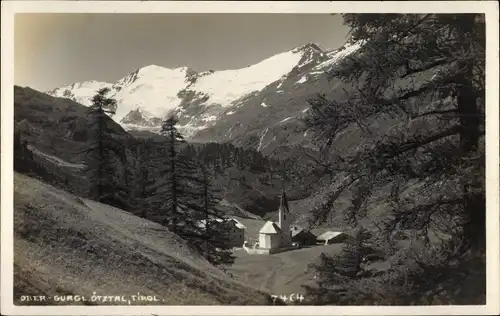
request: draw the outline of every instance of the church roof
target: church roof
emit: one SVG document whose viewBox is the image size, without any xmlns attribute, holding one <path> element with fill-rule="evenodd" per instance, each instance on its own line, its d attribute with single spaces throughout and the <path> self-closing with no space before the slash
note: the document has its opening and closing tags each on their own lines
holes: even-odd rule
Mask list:
<svg viewBox="0 0 500 316">
<path fill-rule="evenodd" d="M 259 233 L 268 234 L 277 234 L 281 232 L 281 230 L 277 224 L 275 222 L 267 221 L 263 226 L 259 232 Z"/>
</svg>

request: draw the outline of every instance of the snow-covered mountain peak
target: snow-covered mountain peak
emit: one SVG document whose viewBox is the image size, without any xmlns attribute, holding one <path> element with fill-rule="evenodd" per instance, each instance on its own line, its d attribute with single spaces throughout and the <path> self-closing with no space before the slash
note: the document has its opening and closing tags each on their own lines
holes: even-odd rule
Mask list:
<svg viewBox="0 0 500 316">
<path fill-rule="evenodd" d="M 113 119 L 127 128 L 155 127 L 169 114 L 178 115 L 181 125 L 190 130 L 196 132 L 214 125 L 224 113 L 237 110 L 254 96 L 264 91 L 275 88 L 277 94 L 283 93 L 281 86 L 289 87 L 306 84 L 314 69 L 318 75 L 325 71 L 316 67 L 342 57 L 340 50 L 331 55 L 313 43 L 309 43 L 269 57 L 259 62 L 240 69 L 212 70 L 197 72 L 188 67 L 169 68 L 153 64 L 139 68 L 113 84 L 104 82 L 88 81 L 57 89 L 47 93 L 54 96 L 69 98 L 88 106 L 92 97 L 99 88 L 107 87 L 111 89 L 108 95 L 117 101 L 118 106 Z M 343 51 L 349 51 L 348 47 Z"/>
<path fill-rule="evenodd" d="M 256 91 L 260 91 L 268 85 L 278 80 L 292 70 L 298 63 L 302 57 L 302 52 L 296 52 L 288 51 L 268 58 L 256 64 L 241 69 L 216 71 L 211 74 L 198 78 L 190 89 L 203 94 L 209 97 L 211 102 L 218 104 L 224 107 L 229 107 L 234 102 L 248 94 Z"/>
<path fill-rule="evenodd" d="M 90 105 L 92 96 L 95 95 L 98 90 L 106 87 L 111 88 L 112 84 L 105 82 L 98 81 L 94 80 L 88 80 L 90 81 L 77 82 L 65 87 L 57 88 L 47 93 L 49 94 L 58 97 L 66 98 L 82 104 L 88 106 Z"/>
<path fill-rule="evenodd" d="M 308 43 L 306 44 L 295 48 L 291 51 L 297 52 L 300 51 L 307 52 L 312 51 L 320 53 L 324 53 L 324 50 L 318 45 L 314 43 Z"/>
<path fill-rule="evenodd" d="M 71 87 L 74 88 L 89 86 L 101 85 L 103 84 L 105 85 L 110 83 L 105 82 L 101 82 L 96 80 L 87 80 L 89 81 L 78 82 L 71 84 Z"/>
<path fill-rule="evenodd" d="M 172 69 L 156 65 L 150 65 L 139 68 L 137 71 L 138 74 L 144 76 L 161 76 L 173 74 L 186 74 L 189 68 L 187 67 L 180 67 Z"/>
<path fill-rule="evenodd" d="M 162 80 L 167 80 L 171 78 L 182 78 L 182 80 L 186 80 L 190 76 L 197 73 L 191 69 L 187 67 L 180 67 L 172 69 L 156 65 L 149 65 L 140 68 L 136 70 L 127 76 L 119 80 L 114 86 L 120 90 L 123 86 L 132 84 L 141 78 L 141 81 Z"/>
<path fill-rule="evenodd" d="M 328 59 L 322 63 L 316 66 L 315 69 L 318 70 L 322 69 L 326 67 L 330 67 L 337 63 L 338 62 L 343 58 L 355 52 L 360 49 L 363 45 L 363 42 L 348 42 L 339 48 L 331 51 L 327 53 Z"/>
</svg>

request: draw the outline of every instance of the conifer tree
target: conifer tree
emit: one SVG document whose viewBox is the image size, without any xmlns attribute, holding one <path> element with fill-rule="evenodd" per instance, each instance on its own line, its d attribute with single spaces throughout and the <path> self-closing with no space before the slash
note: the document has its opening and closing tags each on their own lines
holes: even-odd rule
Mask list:
<svg viewBox="0 0 500 316">
<path fill-rule="evenodd" d="M 190 246 L 206 258 L 210 262 L 215 265 L 230 264 L 234 259 L 229 249 L 226 229 L 223 225 L 219 225 L 217 219 L 221 220 L 223 214 L 216 209 L 218 200 L 214 193 L 210 174 L 207 167 L 208 161 L 199 160 L 193 147 L 187 144 L 184 138 L 176 127 L 177 121 L 176 117 L 170 116 L 163 122 L 161 133 L 166 139 L 162 144 L 158 144 L 153 151 L 152 157 L 147 158 L 154 171 L 158 169 L 158 177 L 162 178 L 154 185 L 155 192 L 149 200 L 149 208 L 157 210 L 153 216 L 157 218 L 159 222 L 187 241 Z M 148 170 L 144 169 L 144 175 L 146 179 Z"/>
<path fill-rule="evenodd" d="M 121 176 L 120 171 L 126 154 L 125 149 L 121 142 L 112 135 L 113 134 L 108 124 L 111 120 L 110 116 L 115 114 L 117 105 L 116 100 L 106 97 L 110 90 L 109 88 L 103 88 L 98 90 L 96 95 L 91 99 L 92 103 L 89 109 L 90 126 L 89 127 L 91 138 L 89 146 L 84 151 L 86 155 L 87 168 L 86 173 L 87 179 L 90 185 L 89 192 L 90 197 L 100 202 L 123 208 L 127 208 L 127 189 L 121 180 Z"/>
<path fill-rule="evenodd" d="M 189 240 L 199 235 L 198 218 L 197 210 L 200 200 L 200 193 L 198 190 L 200 181 L 196 164 L 196 160 L 181 154 L 181 147 L 185 147 L 185 139 L 176 127 L 177 121 L 175 117 L 171 116 L 163 122 L 161 133 L 165 138 L 165 142 L 157 148 L 156 161 L 161 179 L 156 186 L 156 194 L 154 199 L 154 203 L 161 212 L 161 223 L 166 226 L 179 235 Z"/>
<path fill-rule="evenodd" d="M 164 225 L 176 231 L 178 225 L 185 225 L 185 223 L 181 223 L 181 216 L 184 205 L 180 205 L 179 197 L 183 192 L 181 186 L 182 179 L 179 174 L 182 172 L 180 165 L 184 163 L 179 158 L 179 144 L 186 142 L 183 137 L 176 127 L 177 121 L 172 115 L 163 122 L 160 133 L 166 138 L 166 164 L 160 172 L 165 181 L 162 185 L 165 194 L 163 198 L 165 211 L 165 217 L 163 221 Z"/>
<path fill-rule="evenodd" d="M 353 231 L 353 237 L 346 240 L 342 246 L 342 251 L 336 255 L 328 256 L 322 253 L 317 263 L 310 264 L 310 268 L 314 270 L 318 280 L 318 286 L 314 287 L 308 286 L 305 287 L 308 293 L 307 297 L 311 300 L 311 303 L 321 305 L 325 304 L 348 305 L 353 305 L 365 303 L 369 303 L 371 298 L 381 294 L 380 292 L 375 292 L 373 287 L 367 287 L 364 282 L 356 283 L 360 280 L 365 280 L 378 274 L 366 268 L 366 264 L 373 255 L 377 253 L 376 247 L 374 247 L 372 234 L 364 228 L 360 228 Z"/>
<path fill-rule="evenodd" d="M 136 191 L 134 195 L 136 202 L 134 205 L 136 209 L 136 214 L 143 218 L 148 219 L 153 210 L 152 200 L 154 203 L 155 193 L 155 184 L 154 173 L 150 172 L 150 168 L 153 166 L 150 161 L 153 144 L 151 141 L 147 140 L 147 141 L 139 145 L 137 149 L 137 158 L 135 161 L 136 164 L 134 170 L 135 171 Z"/>
<path fill-rule="evenodd" d="M 394 264 L 383 277 L 366 276 L 362 281 L 353 279 L 343 285 L 361 290 L 362 285 L 371 287 L 373 292 L 386 293 L 379 299 L 389 303 L 417 303 L 430 297 L 450 302 L 457 297 L 462 286 L 452 280 L 462 280 L 467 274 L 466 262 L 469 251 L 484 254 L 485 227 L 484 172 L 484 99 L 485 33 L 484 16 L 476 14 L 344 14 L 344 21 L 352 30 L 351 44 L 361 46 L 356 52 L 344 58 L 331 70 L 331 77 L 343 81 L 345 95 L 332 99 L 322 94 L 311 100 L 312 108 L 306 121 L 308 128 L 315 132 L 318 142 L 329 157 L 324 163 L 337 174 L 337 186 L 333 186 L 324 201 L 314 210 L 316 223 L 324 222 L 332 215 L 334 203 L 345 190 L 358 191 L 344 217 L 348 222 L 357 223 L 352 219 L 367 219 L 369 200 L 375 193 L 390 187 L 386 200 L 388 208 L 375 225 L 386 255 L 391 258 L 402 255 L 403 251 L 395 247 L 395 236 L 402 231 L 411 237 L 411 241 L 422 244 L 423 251 L 405 253 L 401 264 Z M 362 133 L 359 149 L 337 153 L 330 151 L 346 127 L 357 127 Z M 448 236 L 444 241 L 431 243 L 429 237 L 431 233 L 440 236 Z M 325 262 L 325 271 L 332 270 L 340 261 Z M 392 294 L 382 285 L 388 277 L 391 281 Z M 378 121 L 392 128 L 387 130 L 379 124 L 376 131 L 371 124 Z M 361 297 L 352 292 L 351 302 Z M 377 304 L 373 296 L 364 298 Z M 411 267 L 411 272 L 401 272 Z"/>
<path fill-rule="evenodd" d="M 198 163 L 200 172 L 201 170 L 203 195 L 202 194 L 203 202 L 200 210 L 204 217 L 205 229 L 201 239 L 204 240 L 204 251 L 205 257 L 208 261 L 217 266 L 223 266 L 232 264 L 235 261 L 231 249 L 229 230 L 232 229 L 230 221 L 225 218 L 223 213 L 216 208 L 218 201 L 214 194 L 212 184 L 211 176 L 207 168 L 203 163 Z"/>
</svg>

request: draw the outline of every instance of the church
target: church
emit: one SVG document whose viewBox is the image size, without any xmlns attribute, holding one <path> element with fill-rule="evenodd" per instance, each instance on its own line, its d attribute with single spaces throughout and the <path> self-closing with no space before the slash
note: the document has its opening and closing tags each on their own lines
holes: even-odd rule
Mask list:
<svg viewBox="0 0 500 316">
<path fill-rule="evenodd" d="M 248 253 L 255 254 L 269 254 L 276 253 L 293 249 L 298 247 L 292 244 L 292 233 L 290 228 L 292 220 L 286 194 L 283 189 L 278 210 L 278 222 L 267 221 L 259 231 L 258 246 L 250 249 L 246 249 Z"/>
<path fill-rule="evenodd" d="M 282 191 L 279 208 L 278 209 L 278 223 L 270 221 L 266 222 L 259 232 L 259 248 L 270 249 L 288 247 L 292 246 L 290 226 L 291 217 L 287 199 L 285 191 Z"/>
</svg>

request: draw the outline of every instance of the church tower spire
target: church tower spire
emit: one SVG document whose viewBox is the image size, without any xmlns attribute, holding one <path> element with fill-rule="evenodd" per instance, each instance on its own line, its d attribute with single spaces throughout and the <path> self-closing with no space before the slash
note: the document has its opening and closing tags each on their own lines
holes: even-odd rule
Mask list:
<svg viewBox="0 0 500 316">
<path fill-rule="evenodd" d="M 286 246 L 291 245 L 291 238 L 290 223 L 291 217 L 289 208 L 288 204 L 288 200 L 285 192 L 283 188 L 281 195 L 280 201 L 280 205 L 278 210 L 279 214 L 279 223 L 278 223 L 282 233 L 281 244 L 282 246 Z"/>
<path fill-rule="evenodd" d="M 281 194 L 280 201 L 279 211 L 285 213 L 290 213 L 290 212 L 288 204 L 288 200 L 286 194 L 284 190 L 283 189 Z"/>
</svg>

